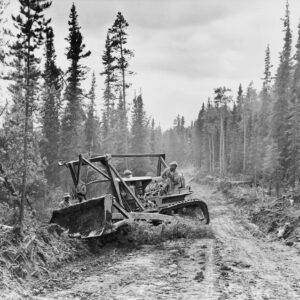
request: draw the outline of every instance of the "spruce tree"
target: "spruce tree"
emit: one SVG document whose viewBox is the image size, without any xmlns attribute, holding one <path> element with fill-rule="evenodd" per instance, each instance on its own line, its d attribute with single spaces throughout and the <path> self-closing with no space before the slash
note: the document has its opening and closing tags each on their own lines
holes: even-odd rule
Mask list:
<svg viewBox="0 0 300 300">
<path fill-rule="evenodd" d="M 4 25 L 6 23 L 7 19 L 4 15 L 4 13 L 9 3 L 9 0 L 0 0 L 0 63 L 4 63 L 5 61 L 6 55 L 5 46 L 7 37 L 11 37 L 12 35 L 11 31 L 5 28 Z"/>
<path fill-rule="evenodd" d="M 270 50 L 269 45 L 268 45 L 265 52 L 265 63 L 264 74 L 262 92 L 261 90 L 260 96 L 262 104 L 261 103 L 260 118 L 260 132 L 261 138 L 265 138 L 268 134 L 270 126 L 271 105 L 272 100 L 271 96 L 272 80 L 271 69 L 272 67 L 271 63 Z"/>
<path fill-rule="evenodd" d="M 87 118 L 85 124 L 86 149 L 91 155 L 91 153 L 95 154 L 98 150 L 100 153 L 99 144 L 99 136 L 100 122 L 96 114 L 95 109 L 95 104 L 96 94 L 95 96 L 96 80 L 95 75 L 93 72 L 92 79 L 91 88 L 89 94 L 88 94 L 90 102 L 89 103 L 88 107 Z"/>
<path fill-rule="evenodd" d="M 63 159 L 68 160 L 75 157 L 79 153 L 84 151 L 85 140 L 83 134 L 84 136 L 83 124 L 85 117 L 82 105 L 83 92 L 81 87 L 81 83 L 84 79 L 86 74 L 86 68 L 81 63 L 82 59 L 87 57 L 91 54 L 90 50 L 85 52 L 85 46 L 78 22 L 78 15 L 74 3 L 71 8 L 68 24 L 69 26 L 69 34 L 66 39 L 69 44 L 67 48 L 66 56 L 70 63 L 67 73 L 68 75 L 64 98 L 67 103 L 63 115 L 61 129 L 61 144 L 60 155 Z"/>
<path fill-rule="evenodd" d="M 247 170 L 248 172 L 252 177 L 255 183 L 257 183 L 259 179 L 260 179 L 263 172 L 263 167 L 262 169 L 264 154 L 265 150 L 263 146 L 263 142 L 260 136 L 259 131 L 260 130 L 259 117 L 258 113 L 254 113 L 251 117 L 251 126 L 249 126 L 250 131 L 251 135 L 247 138 L 249 138 L 248 160 L 248 166 Z"/>
<path fill-rule="evenodd" d="M 234 103 L 233 106 L 231 113 L 229 124 L 229 133 L 230 131 L 229 142 L 231 147 L 230 156 L 230 169 L 231 171 L 234 175 L 239 174 L 242 168 L 242 157 L 241 144 L 242 140 L 240 134 L 240 122 L 241 116 L 238 110 L 238 107 L 236 103 Z"/>
<path fill-rule="evenodd" d="M 167 153 L 167 157 L 168 161 L 176 160 L 179 163 L 181 163 L 182 157 L 179 157 L 178 155 L 179 139 L 178 134 L 176 130 L 176 124 L 174 124 L 173 128 L 172 128 L 168 130 L 163 133 L 163 152 Z"/>
<path fill-rule="evenodd" d="M 204 167 L 204 171 L 205 169 L 210 174 L 214 174 L 215 172 L 215 168 L 217 152 L 217 142 L 218 126 L 217 122 L 218 116 L 218 112 L 216 107 L 211 103 L 210 98 L 208 98 L 206 111 L 204 121 L 204 125 L 205 139 L 203 139 L 205 143 L 206 147 L 207 155 L 208 159 L 205 161 L 206 163 Z M 201 144 L 203 143 L 201 140 Z"/>
<path fill-rule="evenodd" d="M 17 187 L 21 187 L 22 182 L 23 164 L 23 151 L 24 119 L 24 114 L 25 110 L 24 105 L 25 100 L 24 97 L 24 91 L 26 87 L 26 83 L 24 73 L 24 65 L 22 52 L 20 51 L 15 53 L 13 60 L 10 65 L 13 71 L 10 75 L 11 84 L 8 86 L 8 90 L 11 96 L 12 104 L 12 108 L 6 112 L 3 125 L 5 141 L 2 149 L 1 150 L 1 160 L 5 162 L 4 167 L 7 171 L 10 178 L 13 178 Z"/>
<path fill-rule="evenodd" d="M 295 182 L 300 180 L 300 22 L 298 28 L 298 38 L 296 46 L 296 53 L 294 58 L 295 64 L 292 85 L 291 100 L 289 110 L 288 135 L 288 177 L 289 183 L 293 186 L 295 186 Z"/>
<path fill-rule="evenodd" d="M 215 94 L 214 101 L 215 99 L 215 103 L 219 108 L 219 114 L 220 130 L 219 155 L 219 169 L 220 175 L 222 178 L 225 174 L 226 170 L 226 123 L 224 122 L 226 117 L 228 103 L 231 102 L 231 97 L 228 95 L 229 89 L 225 87 L 219 87 L 214 90 Z"/>
<path fill-rule="evenodd" d="M 238 88 L 238 92 L 236 100 L 237 102 L 237 122 L 240 122 L 242 118 L 242 114 L 244 101 L 243 97 L 244 98 L 242 85 L 240 84 Z"/>
<path fill-rule="evenodd" d="M 205 145 L 206 144 L 202 143 L 204 138 L 204 126 L 206 110 L 205 109 L 205 104 L 203 103 L 197 119 L 194 125 L 194 131 L 193 129 L 194 135 L 193 144 L 194 152 L 193 150 L 194 156 L 194 160 L 197 166 L 202 167 L 202 164 L 205 160 Z"/>
<path fill-rule="evenodd" d="M 156 151 L 156 134 L 155 125 L 155 121 L 152 117 L 151 123 L 150 138 L 150 147 L 151 153 L 155 153 Z"/>
<path fill-rule="evenodd" d="M 288 135 L 287 137 L 288 121 L 288 111 L 291 86 L 291 71 L 292 73 L 291 54 L 292 38 L 290 26 L 289 5 L 287 1 L 285 16 L 283 20 L 284 28 L 284 44 L 283 49 L 280 55 L 280 62 L 277 70 L 274 89 L 275 91 L 275 101 L 273 107 L 272 122 L 271 127 L 273 140 L 277 147 L 279 154 L 279 163 L 280 169 L 276 173 L 277 177 L 276 180 L 278 186 L 282 179 L 286 178 L 287 167 Z"/>
<path fill-rule="evenodd" d="M 253 82 L 250 82 L 250 83 L 247 88 L 247 92 L 244 98 L 243 113 L 242 121 L 243 123 L 243 172 L 244 174 L 248 172 L 248 167 L 250 163 L 251 166 L 249 155 L 249 149 L 251 144 L 251 140 L 253 127 L 253 114 L 254 110 L 257 106 L 257 94 L 255 89 L 253 86 Z"/>
<path fill-rule="evenodd" d="M 156 151 L 157 153 L 161 153 L 162 151 L 162 130 L 160 126 L 159 126 L 154 130 L 156 131 L 155 135 L 155 139 Z"/>
<path fill-rule="evenodd" d="M 102 138 L 103 147 L 105 151 L 110 152 L 113 147 L 110 136 L 112 134 L 111 130 L 113 126 L 114 104 L 116 98 L 115 93 L 115 86 L 117 79 L 115 73 L 115 62 L 116 58 L 113 55 L 111 42 L 109 34 L 107 34 L 105 45 L 105 49 L 102 58 L 102 63 L 104 67 L 104 71 L 99 75 L 105 76 L 104 83 L 105 87 L 103 97 L 104 103 L 104 107 L 102 113 Z"/>
<path fill-rule="evenodd" d="M 132 74 L 132 71 L 129 70 L 129 61 L 134 55 L 132 50 L 126 48 L 127 40 L 128 35 L 126 31 L 129 25 L 120 11 L 119 13 L 118 11 L 116 19 L 112 27 L 110 28 L 109 33 L 111 41 L 111 46 L 113 51 L 113 55 L 115 59 L 115 68 L 118 73 L 119 82 L 119 86 L 122 92 L 122 97 L 124 104 L 124 108 L 126 112 L 126 90 L 130 85 L 127 80 L 127 76 Z"/>
<path fill-rule="evenodd" d="M 115 114 L 115 121 L 114 140 L 114 149 L 117 153 L 121 154 L 125 154 L 128 150 L 126 147 L 126 136 L 128 136 L 128 132 L 126 120 L 126 113 L 124 108 L 124 104 L 122 96 L 122 94 L 120 91 L 119 96 L 118 103 Z M 122 164 L 124 168 L 125 166 L 126 165 Z"/>
<path fill-rule="evenodd" d="M 173 129 L 173 131 L 171 137 L 171 143 L 170 147 L 173 148 L 172 152 L 173 159 L 176 159 L 180 164 L 183 163 L 184 157 L 184 145 L 182 142 L 183 138 L 184 124 L 182 127 L 182 117 L 179 115 L 178 114 L 173 123 L 174 124 Z"/>
<path fill-rule="evenodd" d="M 30 144 L 29 135 L 33 129 L 32 113 L 35 108 L 37 89 L 37 81 L 40 75 L 37 65 L 40 61 L 35 54 L 37 49 L 41 46 L 46 28 L 50 21 L 45 19 L 43 14 L 45 9 L 49 8 L 51 4 L 51 1 L 45 0 L 19 0 L 20 6 L 20 14 L 16 16 L 12 16 L 14 24 L 18 31 L 16 43 L 12 47 L 12 54 L 20 53 L 23 57 L 25 65 L 24 73 L 25 79 L 24 101 L 23 105 L 24 117 L 23 122 L 24 126 L 23 143 L 23 161 L 21 202 L 19 222 L 22 230 L 22 223 L 24 215 L 24 209 L 27 187 L 27 180 L 29 168 L 29 150 L 31 146 Z"/>
<path fill-rule="evenodd" d="M 49 184 L 57 185 L 59 181 L 57 174 L 58 168 L 57 162 L 59 158 L 59 117 L 60 101 L 62 85 L 60 79 L 61 71 L 56 64 L 56 56 L 54 46 L 54 37 L 53 30 L 50 26 L 46 31 L 45 67 L 43 76 L 44 80 L 42 100 L 42 107 L 41 111 L 42 117 L 42 125 L 43 139 L 40 144 L 41 156 L 47 160 L 47 166 L 45 173 Z"/>
<path fill-rule="evenodd" d="M 118 79 L 116 83 L 121 92 L 123 103 L 123 108 L 125 115 L 125 126 L 128 126 L 127 110 L 126 95 L 126 90 L 130 85 L 128 81 L 128 76 L 133 74 L 133 72 L 129 70 L 129 61 L 134 55 L 132 50 L 126 48 L 127 40 L 128 35 L 126 31 L 129 25 L 125 19 L 121 12 L 118 12 L 115 22 L 109 30 L 109 33 L 111 41 L 111 47 L 113 55 L 115 62 L 114 66 Z M 126 134 L 125 139 L 125 152 L 128 152 L 128 137 Z M 127 129 L 125 133 L 127 134 Z"/>
<path fill-rule="evenodd" d="M 131 128 L 131 153 L 144 153 L 149 152 L 148 124 L 148 120 L 145 113 L 143 100 L 142 95 L 138 95 L 133 101 Z M 149 162 L 150 162 L 148 158 L 139 158 L 141 159 L 136 159 L 132 161 L 131 166 L 133 170 L 135 175 L 145 175 L 149 169 Z"/>
</svg>

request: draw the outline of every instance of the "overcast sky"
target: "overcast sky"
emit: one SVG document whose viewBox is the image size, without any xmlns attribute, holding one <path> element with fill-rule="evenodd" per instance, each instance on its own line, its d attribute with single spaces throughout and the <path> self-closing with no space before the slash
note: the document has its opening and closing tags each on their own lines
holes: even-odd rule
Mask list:
<svg viewBox="0 0 300 300">
<path fill-rule="evenodd" d="M 184 115 L 188 122 L 197 118 L 202 102 L 213 96 L 213 88 L 225 85 L 233 90 L 235 96 L 239 83 L 246 87 L 252 79 L 256 88 L 260 89 L 264 63 L 265 47 L 270 43 L 272 62 L 276 67 L 282 44 L 282 23 L 280 19 L 284 16 L 285 0 L 142 0 L 53 0 L 52 7 L 47 11 L 47 15 L 52 18 L 54 29 L 58 64 L 65 70 L 68 65 L 64 54 L 67 43 L 64 39 L 68 34 L 68 21 L 70 9 L 73 1 L 77 8 L 85 44 L 92 54 L 84 63 L 97 74 L 97 95 L 100 106 L 102 101 L 103 78 L 98 75 L 102 70 L 101 57 L 104 47 L 107 30 L 113 23 L 117 12 L 121 11 L 129 24 L 128 47 L 134 50 L 135 56 L 131 62 L 131 69 L 137 74 L 130 79 L 132 86 L 128 93 L 128 98 L 132 99 L 135 91 L 142 89 L 143 97 L 148 115 L 154 117 L 157 123 L 165 129 L 171 126 L 177 114 Z M 300 17 L 300 0 L 290 0 L 291 20 L 294 45 L 296 39 L 298 22 Z M 18 0 L 11 0 L 11 11 L 18 12 Z"/>
</svg>

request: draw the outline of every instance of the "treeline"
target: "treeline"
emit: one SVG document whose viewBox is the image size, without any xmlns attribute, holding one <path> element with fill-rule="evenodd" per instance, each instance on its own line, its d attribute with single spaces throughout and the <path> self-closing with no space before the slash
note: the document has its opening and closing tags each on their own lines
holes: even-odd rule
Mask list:
<svg viewBox="0 0 300 300">
<path fill-rule="evenodd" d="M 13 181 L 19 192 L 20 206 L 19 220 L 22 225 L 25 203 L 43 199 L 47 199 L 47 195 L 58 187 L 68 184 L 68 177 L 57 164 L 59 159 L 69 160 L 77 158 L 79 153 L 87 155 L 110 153 L 124 153 L 167 152 L 168 161 L 175 159 L 181 164 L 192 163 L 201 169 L 204 174 L 244 176 L 249 175 L 258 180 L 263 179 L 270 184 L 274 183 L 278 191 L 283 182 L 294 187 L 298 183 L 300 162 L 300 24 L 295 56 L 292 52 L 292 38 L 289 19 L 289 9 L 287 4 L 284 20 L 284 44 L 274 81 L 271 72 L 270 51 L 268 46 L 266 51 L 265 68 L 262 91 L 257 92 L 251 83 L 244 91 L 240 85 L 236 97 L 232 97 L 230 89 L 223 87 L 216 88 L 214 98 L 202 105 L 198 118 L 188 127 L 183 116 L 177 116 L 171 129 L 164 132 L 156 125 L 155 120 L 148 117 L 144 105 L 143 95 L 141 93 L 128 100 L 128 89 L 130 88 L 133 72 L 130 68 L 130 61 L 134 56 L 133 50 L 128 47 L 128 23 L 120 11 L 108 31 L 101 56 L 93 74 L 89 74 L 84 60 L 92 54 L 85 43 L 78 20 L 78 13 L 73 3 L 67 22 L 69 31 L 65 39 L 66 46 L 65 57 L 69 67 L 65 73 L 57 64 L 54 37 L 55 33 L 51 25 L 51 20 L 46 18 L 44 12 L 53 4 L 48 0 L 19 0 L 20 10 L 12 18 L 15 34 L 8 46 L 8 53 L 3 42 L 7 31 L 0 32 L 0 61 L 9 65 L 10 73 L 4 77 L 10 80 L 9 91 L 12 102 L 5 110 L 3 125 L 0 131 L 0 160 L 9 178 Z M 136 176 L 153 172 L 156 165 L 153 160 L 145 159 L 116 161 L 120 172 L 129 167 Z M 104 79 L 103 95 L 96 95 L 96 73 L 101 73 Z M 83 88 L 83 82 L 90 77 L 90 87 L 87 93 Z M 5 10 L 4 0 L 0 0 L 0 11 Z M 96 106 L 101 105 L 101 113 L 97 113 Z M 39 56 L 43 49 L 43 57 Z"/>
<path fill-rule="evenodd" d="M 268 45 L 265 54 L 265 63 L 262 89 L 258 92 L 251 82 L 245 89 L 240 85 L 234 97 L 227 87 L 219 87 L 214 90 L 214 98 L 209 100 L 202 106 L 197 119 L 189 126 L 185 127 L 183 117 L 178 116 L 172 129 L 164 133 L 164 141 L 168 141 L 166 147 L 170 156 L 184 163 L 194 163 L 206 174 L 211 174 L 223 177 L 227 176 L 242 177 L 248 176 L 258 182 L 268 184 L 269 188 L 275 187 L 278 195 L 281 187 L 294 187 L 299 184 L 300 174 L 300 23 L 295 54 L 293 50 L 289 6 L 287 2 L 283 22 L 284 42 L 275 76 L 271 76 L 272 67 L 270 59 L 270 49 Z"/>
<path fill-rule="evenodd" d="M 78 21 L 78 13 L 73 3 L 67 22 L 69 28 L 66 43 L 65 59 L 69 62 L 66 73 L 57 65 L 54 38 L 55 33 L 51 25 L 51 20 L 46 18 L 44 12 L 53 4 L 48 0 L 19 0 L 20 11 L 11 17 L 15 29 L 14 36 L 8 46 L 9 50 L 1 58 L 2 63 L 9 65 L 10 72 L 4 77 L 10 81 L 8 89 L 13 103 L 5 110 L 4 122 L 0 132 L 0 160 L 9 178 L 13 181 L 19 192 L 19 221 L 21 225 L 24 215 L 24 204 L 48 198 L 46 196 L 58 187 L 67 185 L 70 179 L 63 169 L 58 167 L 58 161 L 62 159 L 67 161 L 78 158 L 79 153 L 88 156 L 107 153 L 148 152 L 161 150 L 161 129 L 146 115 L 142 93 L 131 99 L 126 98 L 132 74 L 129 63 L 134 54 L 127 46 L 127 33 L 128 23 L 119 11 L 112 25 L 108 30 L 102 57 L 99 57 L 99 66 L 98 71 L 105 78 L 102 99 L 96 95 L 96 71 L 89 75 L 85 60 L 91 53 L 84 41 Z M 147 173 L 147 167 L 151 171 L 151 160 L 146 159 L 139 161 L 123 161 L 117 162 L 121 172 L 130 167 L 137 175 Z M 90 90 L 86 92 L 83 88 L 83 82 L 91 76 Z M 102 104 L 101 114 L 97 113 L 96 107 L 97 102 Z M 7 7 L 1 4 L 1 12 Z M 6 49 L 1 42 L 1 51 Z M 0 39 L 5 40 L 5 33 Z M 43 57 L 39 56 L 43 49 Z"/>
</svg>

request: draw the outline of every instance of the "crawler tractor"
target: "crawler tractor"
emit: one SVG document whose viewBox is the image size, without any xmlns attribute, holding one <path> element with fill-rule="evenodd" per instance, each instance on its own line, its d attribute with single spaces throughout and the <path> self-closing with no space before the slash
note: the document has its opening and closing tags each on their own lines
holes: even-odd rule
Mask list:
<svg viewBox="0 0 300 300">
<path fill-rule="evenodd" d="M 59 165 L 67 167 L 69 169 L 72 179 L 74 185 L 71 192 L 74 203 L 67 207 L 54 211 L 50 222 L 59 224 L 61 226 L 68 229 L 70 235 L 85 238 L 93 238 L 109 234 L 114 232 L 126 225 L 133 220 L 142 220 L 150 222 L 156 225 L 170 220 L 177 214 L 194 216 L 199 220 L 199 224 L 209 224 L 209 215 L 206 203 L 199 199 L 193 197 L 191 188 L 185 185 L 184 180 L 177 190 L 172 193 L 167 192 L 161 178 L 162 170 L 167 167 L 165 160 L 165 154 L 128 154 L 126 155 L 111 155 L 95 156 L 90 158 L 86 158 L 80 155 L 78 160 L 67 162 L 60 161 Z M 144 176 L 126 178 L 122 177 L 113 164 L 114 159 L 137 159 L 141 157 L 148 157 L 152 160 L 157 159 L 156 177 Z"/>
</svg>

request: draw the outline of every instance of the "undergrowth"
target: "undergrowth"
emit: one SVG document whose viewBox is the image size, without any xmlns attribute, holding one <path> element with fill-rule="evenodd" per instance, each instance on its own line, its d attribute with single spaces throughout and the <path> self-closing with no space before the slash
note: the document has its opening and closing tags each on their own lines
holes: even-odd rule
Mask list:
<svg viewBox="0 0 300 300">
<path fill-rule="evenodd" d="M 287 244 L 292 245 L 295 243 L 300 242 L 300 203 L 295 203 L 291 204 L 287 199 L 282 198 L 278 199 L 270 196 L 257 193 L 252 189 L 239 187 L 230 190 L 230 194 L 229 198 L 234 205 L 238 208 L 241 214 L 246 215 L 251 222 L 257 225 L 261 231 L 274 237 L 275 238 L 284 238 Z M 283 235 L 278 234 L 286 227 L 287 229 Z"/>
</svg>

